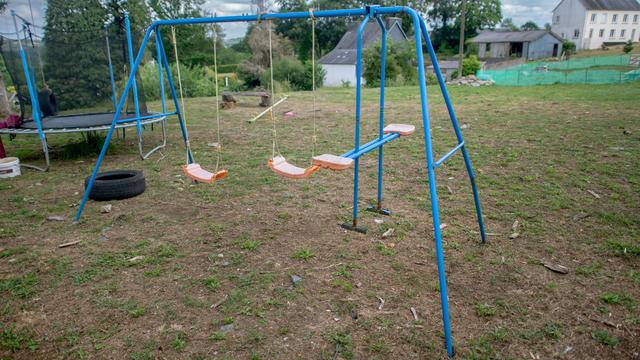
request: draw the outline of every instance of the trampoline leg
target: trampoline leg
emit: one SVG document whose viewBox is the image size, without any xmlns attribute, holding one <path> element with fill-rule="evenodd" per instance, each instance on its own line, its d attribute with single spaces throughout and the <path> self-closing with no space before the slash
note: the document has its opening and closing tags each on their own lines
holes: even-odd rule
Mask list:
<svg viewBox="0 0 640 360">
<path fill-rule="evenodd" d="M 27 168 L 43 172 L 47 172 L 49 170 L 50 166 L 50 161 L 48 143 L 47 145 L 46 137 L 41 138 L 43 152 L 45 160 L 45 166 L 43 167 L 35 165 L 29 164 L 21 163 L 21 167 Z"/>
<path fill-rule="evenodd" d="M 141 142 L 138 143 L 140 156 L 141 156 L 143 160 L 145 160 L 151 156 L 152 154 L 161 149 L 165 147 L 166 147 L 167 142 L 166 127 L 166 119 L 164 119 L 161 124 L 162 132 L 162 143 L 149 151 L 145 154 L 143 151 L 143 147 Z"/>
</svg>

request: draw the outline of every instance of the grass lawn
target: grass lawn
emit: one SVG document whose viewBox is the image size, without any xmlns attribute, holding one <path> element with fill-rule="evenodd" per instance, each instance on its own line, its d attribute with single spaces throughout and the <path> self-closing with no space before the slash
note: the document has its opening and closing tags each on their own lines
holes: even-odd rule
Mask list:
<svg viewBox="0 0 640 360">
<path fill-rule="evenodd" d="M 102 203 L 89 202 L 80 225 L 70 224 L 96 156 L 71 159 L 64 145 L 80 136 L 49 136 L 54 149 L 52 170 L 46 174 L 25 170 L 22 176 L 0 182 L 0 358 L 129 358 L 328 359 L 445 358 L 439 295 L 417 88 L 390 88 L 387 93 L 387 121 L 415 124 L 420 131 L 385 145 L 385 205 L 395 213 L 389 218 L 362 212 L 360 222 L 369 228 L 367 235 L 343 231 L 337 224 L 350 218 L 353 172 L 320 171 L 305 181 L 286 180 L 272 173 L 265 164 L 271 155 L 271 126 L 266 117 L 250 125 L 245 120 L 258 113 L 257 99 L 242 98 L 238 108 L 222 112 L 223 162 L 230 174 L 221 184 L 191 186 L 179 169 L 186 159 L 175 120 L 171 122 L 168 149 L 146 161 L 139 160 L 133 141 L 134 131 L 114 141 L 102 170 L 122 168 L 144 169 L 147 180 L 147 192 L 133 199 L 111 202 L 113 211 L 101 214 Z M 460 153 L 437 170 L 448 281 L 453 335 L 458 359 L 505 358 L 634 358 L 640 351 L 640 119 L 640 83 L 620 85 L 452 88 L 451 93 L 476 172 L 490 240 L 481 246 L 470 189 Z M 352 148 L 355 90 L 322 88 L 318 95 L 318 151 L 338 154 Z M 278 149 L 295 164 L 308 165 L 311 154 L 312 94 L 294 92 L 278 109 Z M 214 98 L 187 99 L 187 115 L 195 157 L 206 169 L 215 166 L 215 155 L 206 144 L 215 140 Z M 443 155 L 456 142 L 437 88 L 429 87 L 435 155 Z M 375 199 L 377 158 L 372 152 L 361 160 L 361 208 Z M 377 134 L 377 90 L 364 91 L 362 135 L 364 143 Z M 38 161 L 39 144 L 35 137 L 3 138 L 7 151 L 26 161 Z M 544 261 L 568 267 L 568 274 L 554 273 L 543 266 Z M 161 137 L 157 128 L 144 134 L 148 148 Z M 81 239 L 80 244 L 60 249 L 58 244 Z M 48 215 L 63 215 L 67 221 L 46 221 Z M 381 237 L 388 228 L 396 229 L 392 237 Z M 290 276 L 303 278 L 294 287 Z"/>
</svg>

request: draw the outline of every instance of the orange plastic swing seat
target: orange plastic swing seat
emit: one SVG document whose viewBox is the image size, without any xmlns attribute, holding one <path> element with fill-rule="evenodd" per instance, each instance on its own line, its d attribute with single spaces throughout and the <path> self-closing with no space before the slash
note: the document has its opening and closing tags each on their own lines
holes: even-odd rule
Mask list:
<svg viewBox="0 0 640 360">
<path fill-rule="evenodd" d="M 195 163 L 191 163 L 193 164 L 183 165 L 182 168 L 186 176 L 198 182 L 211 183 L 222 179 L 228 175 L 228 171 L 225 169 L 212 173 L 206 170 L 202 169 L 200 165 Z"/>
<path fill-rule="evenodd" d="M 407 136 L 413 134 L 415 130 L 415 126 L 413 125 L 401 124 L 390 124 L 385 127 L 384 126 L 383 132 L 384 134 L 393 133 L 397 133 L 401 135 L 399 136 Z"/>
<path fill-rule="evenodd" d="M 268 165 L 271 170 L 280 175 L 284 177 L 295 179 L 303 179 L 308 178 L 311 174 L 320 169 L 320 166 L 315 165 L 305 168 L 298 167 L 287 162 L 285 158 L 281 156 L 276 156 L 268 161 Z"/>
<path fill-rule="evenodd" d="M 325 168 L 333 170 L 344 170 L 349 168 L 354 164 L 354 160 L 350 158 L 339 156 L 331 154 L 323 154 L 318 156 L 314 156 L 312 159 L 312 164 Z"/>
</svg>

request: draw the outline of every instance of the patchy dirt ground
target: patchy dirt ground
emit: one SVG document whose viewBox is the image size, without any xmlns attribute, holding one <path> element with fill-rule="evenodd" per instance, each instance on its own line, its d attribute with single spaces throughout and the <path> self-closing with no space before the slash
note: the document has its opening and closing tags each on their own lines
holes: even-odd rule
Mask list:
<svg viewBox="0 0 640 360">
<path fill-rule="evenodd" d="M 306 181 L 286 180 L 272 173 L 265 165 L 271 154 L 271 126 L 266 117 L 250 125 L 245 121 L 260 111 L 252 99 L 243 99 L 238 108 L 222 113 L 223 162 L 230 174 L 221 184 L 190 186 L 179 169 L 185 158 L 176 122 L 171 120 L 168 149 L 146 161 L 140 160 L 133 145 L 134 132 L 114 141 L 103 170 L 121 168 L 144 169 L 148 190 L 134 199 L 110 202 L 114 210 L 104 215 L 99 210 L 104 203 L 89 202 L 80 225 L 70 223 L 96 157 L 69 159 L 68 143 L 81 137 L 49 137 L 55 151 L 50 173 L 25 172 L 21 177 L 0 181 L 0 358 L 48 358 L 201 358 L 258 359 L 445 358 L 437 277 L 417 88 L 390 88 L 386 121 L 415 124 L 421 131 L 385 146 L 384 203 L 394 214 L 387 218 L 362 211 L 361 224 L 369 228 L 367 235 L 343 231 L 337 223 L 350 219 L 353 172 L 318 172 Z M 638 83 L 618 86 L 554 86 L 523 88 L 452 88 L 452 94 L 476 170 L 490 241 L 480 246 L 470 188 L 459 154 L 437 170 L 442 219 L 453 333 L 458 358 L 567 358 L 639 358 L 640 301 L 640 87 Z M 341 153 L 351 148 L 353 139 L 354 89 L 324 89 L 319 93 L 318 152 Z M 311 93 L 295 93 L 278 110 L 279 150 L 295 164 L 307 165 L 311 155 L 312 118 Z M 206 169 L 215 166 L 215 155 L 206 143 L 215 142 L 214 98 L 187 99 L 188 123 L 196 158 Z M 455 142 L 438 89 L 429 87 L 435 155 L 443 155 Z M 377 158 L 372 152 L 361 160 L 361 208 L 375 199 Z M 366 90 L 363 105 L 363 143 L 377 132 L 377 90 Z M 26 161 L 38 161 L 38 145 L 35 138 L 4 139 L 8 151 Z M 543 266 L 544 261 L 568 267 L 568 274 L 554 273 Z M 159 140 L 158 130 L 145 132 L 148 147 Z M 62 215 L 66 221 L 46 221 L 49 215 Z M 58 244 L 80 240 L 76 246 L 58 248 Z M 396 229 L 392 237 L 381 237 L 388 228 Z M 417 322 L 409 308 L 417 309 Z M 302 279 L 294 286 L 293 274 Z"/>
</svg>

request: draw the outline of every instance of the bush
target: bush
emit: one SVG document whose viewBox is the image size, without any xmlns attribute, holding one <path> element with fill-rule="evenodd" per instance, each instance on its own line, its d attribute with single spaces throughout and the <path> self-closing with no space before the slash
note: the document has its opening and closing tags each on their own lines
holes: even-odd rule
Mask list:
<svg viewBox="0 0 640 360">
<path fill-rule="evenodd" d="M 417 73 L 414 46 L 410 43 L 398 45 L 390 41 L 387 44 L 387 49 L 385 75 L 385 82 L 389 85 L 406 85 L 416 83 Z M 364 71 L 363 75 L 367 87 L 376 87 L 380 86 L 381 50 L 381 44 L 379 43 L 365 50 L 363 62 L 364 62 Z"/>
<path fill-rule="evenodd" d="M 623 49 L 624 53 L 629 54 L 633 49 L 633 47 L 632 40 L 630 40 L 624 45 Z"/>
<path fill-rule="evenodd" d="M 470 55 L 469 57 L 465 58 L 462 62 L 462 74 L 463 76 L 474 75 L 480 70 L 481 66 L 481 64 L 476 55 Z"/>
<path fill-rule="evenodd" d="M 215 85 L 214 78 L 215 74 L 210 68 L 199 66 L 190 67 L 184 64 L 180 64 L 180 68 L 183 91 L 185 97 L 202 97 L 215 95 Z M 156 62 L 150 62 L 140 67 L 140 76 L 146 100 L 155 100 L 160 99 L 160 91 L 158 70 Z M 176 65 L 171 63 L 170 69 L 174 82 L 177 91 L 179 91 L 178 79 Z M 171 96 L 167 87 L 165 93 L 167 97 Z M 169 86 L 164 75 L 165 85 Z"/>
<path fill-rule="evenodd" d="M 564 40 L 562 44 L 563 48 L 563 50 L 567 56 L 571 55 L 576 53 L 576 44 L 568 40 Z"/>
<path fill-rule="evenodd" d="M 293 58 L 284 57 L 274 63 L 273 68 L 273 74 L 275 85 L 279 84 L 283 91 L 289 90 L 312 90 L 312 66 L 311 62 L 307 62 L 303 63 Z M 315 74 L 316 80 L 316 88 L 322 87 L 325 72 L 320 65 L 316 64 Z M 270 69 L 265 69 L 260 78 L 260 84 L 266 88 L 270 87 Z"/>
</svg>

